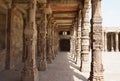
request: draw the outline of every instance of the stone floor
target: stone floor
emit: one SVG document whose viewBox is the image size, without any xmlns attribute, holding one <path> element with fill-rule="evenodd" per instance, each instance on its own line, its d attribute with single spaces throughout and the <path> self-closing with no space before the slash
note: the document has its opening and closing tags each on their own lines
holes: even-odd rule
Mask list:
<svg viewBox="0 0 120 81">
<path fill-rule="evenodd" d="M 102 57 L 103 57 L 103 61 L 104 69 L 105 70 L 104 73 L 105 81 L 120 81 L 120 52 L 114 52 L 116 53 L 112 52 L 108 52 L 110 53 L 107 52 L 105 53 L 104 53 Z"/>
<path fill-rule="evenodd" d="M 39 74 L 40 78 L 39 76 L 39 81 L 87 81 L 87 79 L 89 76 L 89 72 L 87 73 L 81 73 L 79 70 L 79 63 L 78 61 L 78 65 L 74 64 L 74 62 L 70 54 L 71 53 L 65 52 L 60 52 L 55 59 L 52 64 L 48 64 L 48 67 L 46 71 L 40 71 Z M 107 53 L 103 53 L 103 57 L 104 71 L 105 69 L 104 73 L 105 81 L 120 81 L 120 68 L 119 70 L 120 66 L 120 55 L 119 51 L 118 53 L 112 53 L 114 52 L 110 53 L 106 52 Z M 21 72 L 20 72 L 22 68 L 21 67 L 20 65 L 17 69 L 13 70 L 8 70 L 0 72 L 0 81 L 20 81 Z"/>
</svg>

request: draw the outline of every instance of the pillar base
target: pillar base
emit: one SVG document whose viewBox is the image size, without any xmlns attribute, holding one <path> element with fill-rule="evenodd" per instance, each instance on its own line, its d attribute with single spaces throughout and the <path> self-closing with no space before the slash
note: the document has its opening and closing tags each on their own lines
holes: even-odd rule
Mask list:
<svg viewBox="0 0 120 81">
<path fill-rule="evenodd" d="M 23 69 L 21 81 L 39 81 L 38 75 L 38 71 L 36 67 L 34 68 L 25 68 Z"/>
<path fill-rule="evenodd" d="M 80 70 L 82 72 L 89 72 L 90 68 L 89 59 L 89 53 L 82 53 L 81 59 L 81 63 Z"/>
<path fill-rule="evenodd" d="M 39 71 L 45 71 L 47 67 L 47 61 L 46 60 L 42 60 L 41 62 L 40 60 L 40 64 L 38 68 Z"/>
<path fill-rule="evenodd" d="M 83 72 L 89 72 L 89 63 L 87 62 L 82 62 L 81 64 L 80 71 Z"/>
<path fill-rule="evenodd" d="M 103 76 L 92 76 L 87 80 L 90 81 L 104 81 L 104 80 Z"/>
<path fill-rule="evenodd" d="M 53 53 L 52 57 L 53 61 L 55 59 L 55 55 Z"/>
<path fill-rule="evenodd" d="M 52 63 L 52 59 L 47 59 L 47 63 L 50 64 Z"/>
<path fill-rule="evenodd" d="M 116 51 L 117 52 L 119 52 L 118 48 Z"/>
</svg>

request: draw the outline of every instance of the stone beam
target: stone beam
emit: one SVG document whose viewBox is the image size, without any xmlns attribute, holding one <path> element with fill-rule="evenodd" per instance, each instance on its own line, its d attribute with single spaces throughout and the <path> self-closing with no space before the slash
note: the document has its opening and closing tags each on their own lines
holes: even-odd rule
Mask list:
<svg viewBox="0 0 120 81">
<path fill-rule="evenodd" d="M 68 24 L 65 23 L 61 24 L 57 24 L 60 26 L 72 26 L 72 23 Z"/>
<path fill-rule="evenodd" d="M 56 23 L 59 23 L 57 24 L 62 23 L 72 23 L 72 20 L 56 20 Z"/>
<path fill-rule="evenodd" d="M 75 18 L 76 14 L 75 12 L 73 13 L 69 13 L 71 12 L 67 13 L 55 13 L 54 16 L 55 19 L 71 19 Z"/>
<path fill-rule="evenodd" d="M 13 0 L 13 4 L 14 3 L 24 4 L 22 3 L 27 4 L 29 3 L 29 0 Z"/>
<path fill-rule="evenodd" d="M 70 28 L 58 28 L 57 31 L 70 31 Z"/>
<path fill-rule="evenodd" d="M 53 12 L 56 11 L 54 12 L 60 11 L 58 12 L 62 11 L 60 12 L 65 11 L 77 11 L 78 10 L 78 6 L 51 6 Z"/>
<path fill-rule="evenodd" d="M 71 5 L 75 4 L 79 4 L 83 1 L 75 0 L 63 0 L 65 1 L 61 0 L 49 0 L 48 2 L 53 5 L 62 5 L 71 4 Z"/>
<path fill-rule="evenodd" d="M 54 14 L 54 17 L 58 17 L 61 16 L 65 17 L 69 15 L 69 16 L 73 16 L 77 14 L 73 11 L 71 12 L 54 12 L 53 16 Z"/>
<path fill-rule="evenodd" d="M 65 17 L 55 17 L 56 20 L 70 20 L 76 18 L 73 16 L 74 17 L 67 16 Z"/>
<path fill-rule="evenodd" d="M 74 14 L 78 12 L 76 11 L 54 11 L 53 14 L 69 14 L 72 13 L 70 14 L 74 13 Z"/>
<path fill-rule="evenodd" d="M 70 26 L 58 26 L 59 30 L 60 28 L 63 29 L 68 28 L 69 29 L 72 27 Z"/>
</svg>

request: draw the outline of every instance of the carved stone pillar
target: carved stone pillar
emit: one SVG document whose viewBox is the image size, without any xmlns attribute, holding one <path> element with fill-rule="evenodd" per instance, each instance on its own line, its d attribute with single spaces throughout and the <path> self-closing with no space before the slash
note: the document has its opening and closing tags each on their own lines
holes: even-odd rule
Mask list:
<svg viewBox="0 0 120 81">
<path fill-rule="evenodd" d="M 52 59 L 55 59 L 55 55 L 54 50 L 55 49 L 54 46 L 54 35 L 55 23 L 54 18 L 52 21 L 52 28 L 51 26 L 52 30 L 51 32 L 52 34 Z"/>
<path fill-rule="evenodd" d="M 116 39 L 115 38 L 116 42 L 116 52 L 120 51 L 119 50 L 118 45 L 119 45 L 118 41 L 119 42 L 118 38 L 119 40 L 119 33 L 117 32 L 115 33 L 116 37 L 115 35 Z"/>
<path fill-rule="evenodd" d="M 45 1 L 45 3 L 41 3 L 40 1 L 41 9 L 41 14 L 40 12 L 41 16 L 41 23 L 39 33 L 39 38 L 40 40 L 39 41 L 40 45 L 38 49 L 39 51 L 39 58 L 40 60 L 38 64 L 38 70 L 45 71 L 47 67 L 46 53 L 46 40 L 47 28 L 46 30 L 47 25 L 47 21 L 46 8 L 47 5 Z"/>
<path fill-rule="evenodd" d="M 51 17 L 51 21 L 50 28 L 50 48 L 49 46 L 50 52 L 50 56 L 53 60 L 53 56 L 52 47 L 52 40 L 53 38 L 52 33 L 53 29 L 52 31 L 53 23 L 53 17 Z"/>
<path fill-rule="evenodd" d="M 56 41 L 57 45 L 57 55 L 59 51 L 59 36 L 58 31 L 56 32 L 57 36 L 57 43 Z M 58 30 L 58 27 L 57 28 Z"/>
<path fill-rule="evenodd" d="M 107 48 L 107 32 L 104 32 L 104 51 L 107 52 L 108 51 Z"/>
<path fill-rule="evenodd" d="M 81 62 L 80 71 L 85 72 L 89 71 L 89 27 L 90 29 L 89 24 L 89 7 L 88 9 L 89 5 L 88 3 L 90 2 L 84 2 L 84 6 L 85 8 L 82 9 L 82 21 L 81 34 Z M 87 7 L 85 7 L 86 5 Z"/>
<path fill-rule="evenodd" d="M 38 81 L 38 71 L 36 65 L 36 45 L 37 35 L 36 24 L 35 20 L 36 12 L 36 0 L 29 0 L 29 14 L 28 12 L 29 16 L 28 14 L 29 18 L 28 17 L 29 21 L 28 19 L 28 24 L 25 29 L 25 30 L 24 34 L 25 32 L 25 40 L 26 52 L 27 56 L 25 61 L 24 66 L 22 73 L 22 81 Z"/>
<path fill-rule="evenodd" d="M 104 81 L 103 72 L 102 57 L 102 46 L 103 48 L 102 41 L 102 24 L 101 9 L 101 0 L 92 0 L 91 4 L 92 2 L 92 12 L 91 27 L 91 31 L 92 37 L 91 35 L 92 41 L 91 40 L 92 48 L 92 57 L 91 66 L 91 70 L 90 74 L 89 81 Z"/>
<path fill-rule="evenodd" d="M 77 24 L 75 20 L 74 26 L 73 37 L 73 49 L 74 59 L 76 62 L 77 59 L 77 55 L 76 50 L 77 44 L 76 46 L 77 42 L 76 39 L 77 41 Z"/>
<path fill-rule="evenodd" d="M 6 60 L 7 58 L 6 63 L 6 67 L 4 68 L 9 69 L 11 69 L 11 56 L 10 52 L 11 48 L 10 49 L 10 44 L 11 34 L 10 36 L 11 32 L 11 13 L 13 8 L 12 7 L 12 0 L 10 0 L 5 3 L 7 3 L 8 11 L 7 17 L 8 15 L 7 23 L 8 21 L 7 26 L 7 53 Z"/>
<path fill-rule="evenodd" d="M 52 22 L 51 21 L 52 15 L 49 15 L 48 20 L 48 28 L 47 26 L 48 30 L 48 37 L 47 35 L 48 41 L 48 50 L 47 61 L 48 63 L 52 63 L 52 56 L 51 43 L 51 26 Z"/>
<path fill-rule="evenodd" d="M 114 44 L 113 38 L 114 40 L 113 35 L 113 33 L 111 33 L 111 51 L 114 51 L 114 47 L 113 42 Z"/>
<path fill-rule="evenodd" d="M 77 58 L 79 57 L 81 53 L 80 54 L 81 50 L 81 9 L 78 14 L 78 21 L 76 22 L 78 22 L 77 35 L 77 47 L 76 50 L 77 48 L 76 54 L 77 52 Z M 76 61 L 77 64 L 77 59 Z"/>
<path fill-rule="evenodd" d="M 54 40 L 55 44 L 54 42 L 55 48 L 55 55 L 57 55 L 58 50 L 58 46 L 59 42 L 58 41 L 58 36 L 57 29 L 56 27 L 55 30 L 55 38 L 54 36 L 55 39 Z M 55 26 L 57 27 L 57 25 Z"/>
<path fill-rule="evenodd" d="M 57 49 L 56 46 L 57 39 L 56 34 L 56 28 L 57 24 L 55 22 L 54 29 L 54 55 L 56 56 L 57 55 L 56 50 Z"/>
<path fill-rule="evenodd" d="M 74 48 L 74 44 L 73 35 L 74 31 L 72 27 L 71 31 L 72 29 L 71 36 L 71 41 L 70 39 L 71 45 L 70 43 L 71 47 L 70 45 L 71 48 L 70 49 L 72 58 L 73 56 L 74 58 L 74 52 L 73 54 Z"/>
<path fill-rule="evenodd" d="M 73 52 L 73 46 L 72 42 L 73 44 L 72 35 L 71 33 L 70 45 L 70 49 L 71 57 L 73 57 L 72 50 Z M 72 34 L 72 31 L 71 32 Z"/>
</svg>

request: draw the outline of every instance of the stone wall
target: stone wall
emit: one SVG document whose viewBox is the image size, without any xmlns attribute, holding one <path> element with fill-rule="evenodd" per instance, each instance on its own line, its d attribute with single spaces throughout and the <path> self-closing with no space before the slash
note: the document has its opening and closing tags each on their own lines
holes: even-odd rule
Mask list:
<svg viewBox="0 0 120 81">
<path fill-rule="evenodd" d="M 5 66 L 6 62 L 5 64 L 6 60 L 6 31 L 7 33 L 6 26 L 6 13 L 4 13 L 4 11 L 3 7 L 0 6 L 0 71 L 4 70 L 5 68 Z"/>
<path fill-rule="evenodd" d="M 10 67 L 13 68 L 17 65 L 22 62 L 23 48 L 23 18 L 22 13 L 15 8 L 12 10 L 11 18 L 12 16 L 11 21 L 11 36 L 10 40 L 11 38 L 10 43 L 10 56 L 11 58 L 10 63 Z"/>
<path fill-rule="evenodd" d="M 7 51 L 4 50 L 0 51 L 0 71 L 4 70 L 5 68 L 6 56 L 6 52 Z"/>
<path fill-rule="evenodd" d="M 0 14 L 0 50 L 1 50 L 5 49 L 6 45 L 6 15 L 1 13 Z"/>
</svg>

